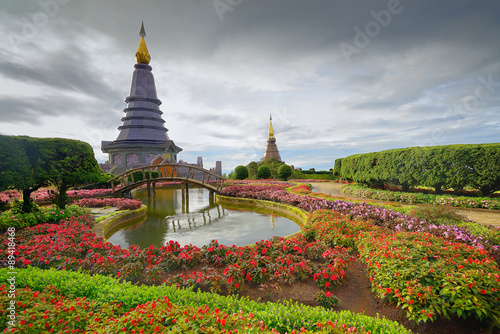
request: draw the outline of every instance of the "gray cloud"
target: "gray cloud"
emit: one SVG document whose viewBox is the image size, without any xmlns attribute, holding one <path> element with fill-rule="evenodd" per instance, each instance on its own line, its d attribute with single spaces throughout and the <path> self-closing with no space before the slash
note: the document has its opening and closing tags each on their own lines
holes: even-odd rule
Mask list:
<svg viewBox="0 0 500 334">
<path fill-rule="evenodd" d="M 5 1 L 0 12 L 0 29 L 6 33 L 0 39 L 0 126 L 2 132 L 21 131 L 49 136 L 64 131 L 70 137 L 90 140 L 85 132 L 92 133 L 92 143 L 100 160 L 104 156 L 98 149 L 98 140 L 114 140 L 131 80 L 140 22 L 144 20 L 153 71 L 170 137 L 184 149 L 181 160 L 202 154 L 209 165 L 213 159 L 226 160 L 225 167 L 243 164 L 263 154 L 269 117 L 272 112 L 279 147 L 288 163 L 321 168 L 314 163 L 330 166 L 336 158 L 350 154 L 406 146 L 478 142 L 500 142 L 498 105 L 500 101 L 500 46 L 496 42 L 500 28 L 500 5 L 498 1 L 448 0 L 439 2 L 400 0 L 398 13 L 384 17 L 389 9 L 387 0 L 359 1 L 244 0 L 220 18 L 211 1 L 179 0 L 138 2 L 129 0 L 89 1 L 71 0 L 51 15 L 35 1 Z M 31 36 L 23 36 L 23 28 L 44 12 L 47 17 Z M 72 130 L 62 120 L 66 116 L 72 116 L 88 129 Z M 341 42 L 356 47 L 357 51 L 346 58 L 342 51 Z M 368 38 L 364 46 L 356 43 L 358 27 Z M 13 34 L 23 37 L 22 43 L 13 43 Z M 52 120 L 42 130 L 40 126 L 48 117 Z"/>
</svg>

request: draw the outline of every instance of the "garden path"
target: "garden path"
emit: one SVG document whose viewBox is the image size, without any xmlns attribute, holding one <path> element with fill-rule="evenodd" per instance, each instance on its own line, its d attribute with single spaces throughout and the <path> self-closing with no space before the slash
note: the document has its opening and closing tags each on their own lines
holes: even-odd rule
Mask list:
<svg viewBox="0 0 500 334">
<path fill-rule="evenodd" d="M 500 226 L 500 210 L 474 209 L 469 209 L 455 208 L 456 212 L 476 222 L 481 224 L 488 225 Z M 365 200 L 351 195 L 343 194 L 339 189 L 344 185 L 339 183 L 327 182 L 312 182 L 310 183 L 313 187 L 313 191 L 320 192 L 333 196 L 337 196 L 342 197 L 348 199 L 361 200 Z M 369 200 L 371 201 L 383 203 L 388 203 L 386 201 Z"/>
</svg>

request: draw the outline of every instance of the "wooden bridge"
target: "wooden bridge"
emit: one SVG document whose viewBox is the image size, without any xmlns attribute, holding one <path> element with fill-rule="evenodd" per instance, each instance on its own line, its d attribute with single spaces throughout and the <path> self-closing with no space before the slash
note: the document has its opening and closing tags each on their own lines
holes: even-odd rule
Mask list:
<svg viewBox="0 0 500 334">
<path fill-rule="evenodd" d="M 183 197 L 189 198 L 189 185 L 199 186 L 210 190 L 210 198 L 213 198 L 213 193 L 219 193 L 223 188 L 223 184 L 226 179 L 214 172 L 199 167 L 182 164 L 168 164 L 152 165 L 129 170 L 109 180 L 111 184 L 114 194 L 120 197 L 125 193 L 146 184 L 148 192 L 148 200 L 151 196 L 151 192 L 155 198 L 156 192 L 156 183 L 163 182 L 180 181 Z"/>
</svg>

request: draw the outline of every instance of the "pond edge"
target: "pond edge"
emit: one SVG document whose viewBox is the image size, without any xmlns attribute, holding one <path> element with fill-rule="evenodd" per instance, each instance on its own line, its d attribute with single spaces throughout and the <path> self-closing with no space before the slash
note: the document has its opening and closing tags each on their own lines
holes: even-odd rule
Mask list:
<svg viewBox="0 0 500 334">
<path fill-rule="evenodd" d="M 93 231 L 97 237 L 101 237 L 106 240 L 105 236 L 109 231 L 118 226 L 129 221 L 146 215 L 147 213 L 147 206 L 142 205 L 139 209 L 127 211 L 111 217 L 105 219 L 97 224 L 93 227 Z"/>
<path fill-rule="evenodd" d="M 296 207 L 280 203 L 270 201 L 253 199 L 245 198 L 231 197 L 219 195 L 216 195 L 216 203 L 221 204 L 230 205 L 228 206 L 235 205 L 242 206 L 248 208 L 252 208 L 263 209 L 280 216 L 287 218 L 293 221 L 297 224 L 302 227 L 308 224 L 308 212 Z M 292 234 L 285 237 L 286 238 L 290 238 L 296 235 L 302 231 L 297 232 Z"/>
</svg>

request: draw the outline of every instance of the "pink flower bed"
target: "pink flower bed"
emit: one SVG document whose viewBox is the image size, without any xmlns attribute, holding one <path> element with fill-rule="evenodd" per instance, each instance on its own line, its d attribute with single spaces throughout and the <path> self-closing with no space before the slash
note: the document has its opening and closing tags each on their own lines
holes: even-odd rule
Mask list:
<svg viewBox="0 0 500 334">
<path fill-rule="evenodd" d="M 123 198 L 91 198 L 87 199 L 81 199 L 74 202 L 73 204 L 80 206 L 89 207 L 105 207 L 110 206 L 115 207 L 121 210 L 135 210 L 141 207 L 142 203 L 140 200 L 136 200 Z"/>
<path fill-rule="evenodd" d="M 74 199 L 79 198 L 88 198 L 108 196 L 113 194 L 113 189 L 93 189 L 91 190 L 71 190 L 67 191 L 67 196 Z M 44 188 L 36 191 L 31 194 L 31 198 L 36 202 L 48 202 L 52 201 L 55 197 L 55 188 Z M 9 191 L 5 191 L 0 193 L 0 201 L 5 202 L 11 202 L 16 199 L 22 199 L 22 196 L 20 192 L 16 190 L 11 190 Z"/>
<path fill-rule="evenodd" d="M 379 226 L 385 227 L 395 231 L 409 231 L 426 232 L 443 238 L 450 241 L 457 241 L 483 248 L 487 246 L 492 251 L 496 253 L 499 251 L 498 245 L 490 245 L 489 241 L 480 236 L 474 235 L 464 228 L 451 225 L 435 225 L 395 211 L 393 210 L 371 205 L 365 202 L 357 203 L 341 200 L 329 200 L 319 197 L 303 196 L 289 193 L 281 187 L 273 186 L 268 187 L 264 186 L 253 185 L 251 186 L 230 186 L 224 189 L 221 194 L 226 196 L 257 199 L 282 203 L 298 207 L 306 211 L 311 212 L 324 209 L 336 211 L 353 219 L 356 218 L 369 221 Z"/>
</svg>

